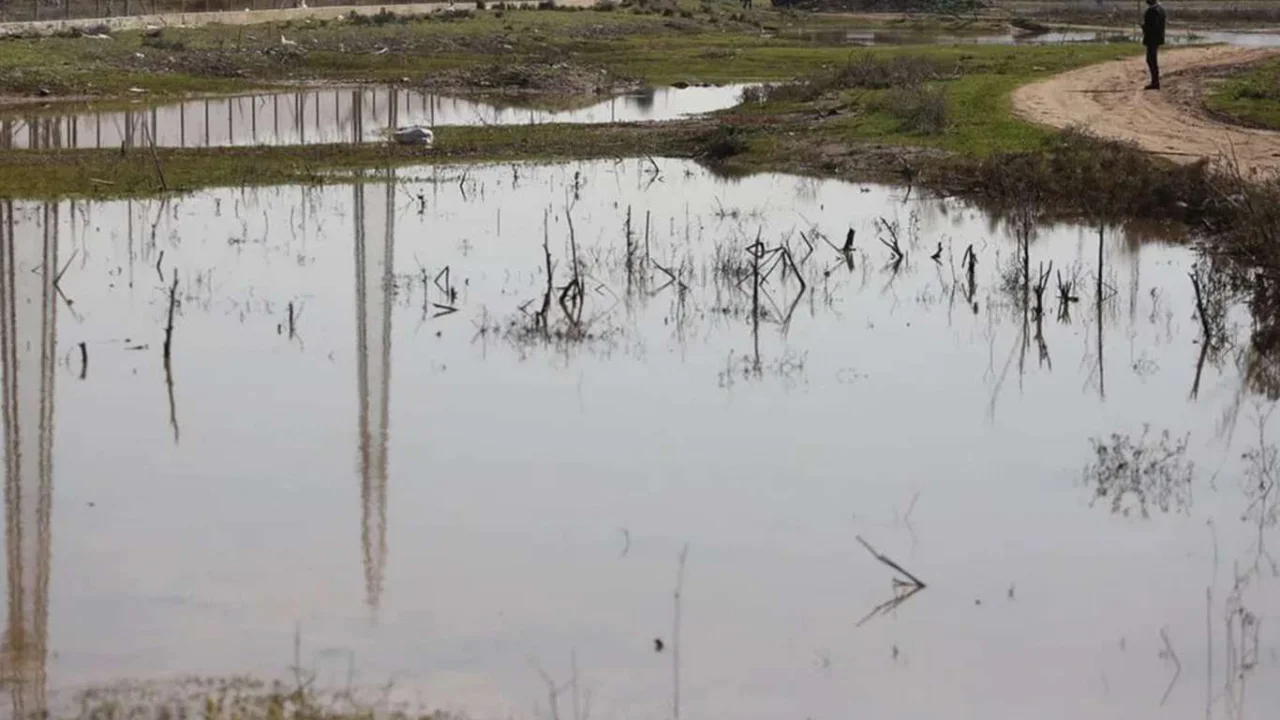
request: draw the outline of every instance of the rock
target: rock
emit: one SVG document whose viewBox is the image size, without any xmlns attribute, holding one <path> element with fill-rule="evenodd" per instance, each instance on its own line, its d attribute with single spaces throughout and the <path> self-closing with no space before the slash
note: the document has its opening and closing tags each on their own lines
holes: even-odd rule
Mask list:
<svg viewBox="0 0 1280 720">
<path fill-rule="evenodd" d="M 672 87 L 679 89 L 686 89 L 691 85 L 687 82 L 683 81 L 678 81 L 673 83 Z"/>
<path fill-rule="evenodd" d="M 424 126 L 415 125 L 402 127 L 395 129 L 392 134 L 394 141 L 402 145 L 429 145 L 433 144 L 434 138 L 433 130 Z"/>
</svg>

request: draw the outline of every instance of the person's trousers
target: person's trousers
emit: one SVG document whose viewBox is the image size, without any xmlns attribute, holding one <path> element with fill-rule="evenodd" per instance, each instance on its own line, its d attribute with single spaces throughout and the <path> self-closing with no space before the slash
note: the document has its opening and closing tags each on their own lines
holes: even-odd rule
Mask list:
<svg viewBox="0 0 1280 720">
<path fill-rule="evenodd" d="M 1158 45 L 1151 44 L 1146 47 L 1146 62 L 1149 69 L 1152 85 L 1157 86 L 1160 84 L 1160 79 L 1158 57 Z"/>
</svg>

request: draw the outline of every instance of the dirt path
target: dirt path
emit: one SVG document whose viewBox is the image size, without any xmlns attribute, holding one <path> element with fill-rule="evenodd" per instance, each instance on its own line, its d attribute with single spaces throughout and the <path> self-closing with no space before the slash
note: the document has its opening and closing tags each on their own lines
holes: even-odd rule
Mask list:
<svg viewBox="0 0 1280 720">
<path fill-rule="evenodd" d="M 1166 51 L 1161 55 L 1162 92 L 1142 91 L 1147 79 L 1145 61 L 1139 57 L 1104 63 L 1070 71 L 1018 89 L 1013 96 L 1014 113 L 1032 122 L 1058 128 L 1078 125 L 1102 137 L 1131 141 L 1151 152 L 1185 162 L 1207 157 L 1218 163 L 1234 158 L 1244 173 L 1280 171 L 1280 133 L 1239 127 L 1220 122 L 1204 112 L 1199 101 L 1199 76 L 1233 66 L 1257 62 L 1280 52 L 1275 50 L 1215 46 Z"/>
<path fill-rule="evenodd" d="M 115 31 L 170 26 L 196 26 L 212 24 L 239 25 L 307 19 L 333 19 L 346 16 L 353 12 L 364 15 L 371 15 L 383 11 L 398 15 L 422 15 L 441 12 L 450 9 L 476 9 L 475 1 L 452 3 L 444 0 L 430 3 L 347 6 L 329 6 L 313 8 L 300 8 L 211 12 L 175 13 L 120 17 L 0 23 L 0 37 L 11 35 L 46 35 L 70 28 L 96 28 L 105 26 Z M 597 0 L 555 0 L 558 7 L 592 7 Z M 507 5 L 536 6 L 538 0 L 508 0 Z M 245 0 L 246 5 L 252 5 L 251 0 Z"/>
</svg>

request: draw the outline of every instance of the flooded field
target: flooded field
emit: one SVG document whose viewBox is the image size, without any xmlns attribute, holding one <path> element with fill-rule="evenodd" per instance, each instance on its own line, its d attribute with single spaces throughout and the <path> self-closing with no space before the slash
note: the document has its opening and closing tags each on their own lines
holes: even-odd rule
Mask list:
<svg viewBox="0 0 1280 720">
<path fill-rule="evenodd" d="M 960 203 L 910 197 L 904 189 L 765 175 L 727 182 L 688 162 L 644 161 L 396 170 L 348 186 L 215 191 L 166 201 L 5 205 L 0 293 L 6 441 L 7 687 L 18 710 L 74 701 L 75 690 L 116 681 L 241 673 L 292 678 L 297 664 L 322 687 L 382 687 L 389 698 L 478 717 L 804 717 L 1124 719 L 1270 718 L 1280 702 L 1275 441 L 1280 428 L 1248 352 L 1202 348 L 1187 247 L 1080 227 L 1010 227 Z M 1247 335 L 1249 316 L 1235 307 L 1216 315 L 1233 334 Z"/>
<path fill-rule="evenodd" d="M 964 35 L 925 35 L 879 30 L 832 28 L 801 28 L 780 33 L 782 37 L 793 37 L 825 44 L 839 44 L 864 47 L 884 45 L 952 44 L 1031 45 L 1112 42 L 1139 42 L 1141 37 L 1139 32 L 1121 30 L 1064 30 L 1039 33 L 991 33 Z M 1272 30 L 1220 31 L 1216 29 L 1169 32 L 1168 40 L 1171 45 L 1222 44 L 1245 47 L 1280 47 L 1280 34 Z"/>
<path fill-rule="evenodd" d="M 255 145 L 297 145 L 384 141 L 395 127 L 417 124 L 432 126 L 541 124 L 548 123 L 588 124 L 668 120 L 727 108 L 739 103 L 743 84 L 716 87 L 654 88 L 609 98 L 583 108 L 558 111 L 503 107 L 477 101 L 391 87 L 333 88 L 204 99 L 161 105 L 140 104 L 136 110 L 0 117 L 0 148 L 95 148 L 144 147 L 154 144 L 159 147 L 203 148 Z"/>
</svg>

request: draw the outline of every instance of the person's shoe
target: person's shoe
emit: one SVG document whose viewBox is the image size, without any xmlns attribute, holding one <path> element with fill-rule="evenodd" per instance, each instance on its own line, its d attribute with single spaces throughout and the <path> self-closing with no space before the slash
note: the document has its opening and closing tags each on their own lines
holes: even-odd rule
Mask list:
<svg viewBox="0 0 1280 720">
<path fill-rule="evenodd" d="M 1151 83 L 1142 88 L 1145 90 L 1159 90 L 1160 88 L 1159 83 Z"/>
</svg>

